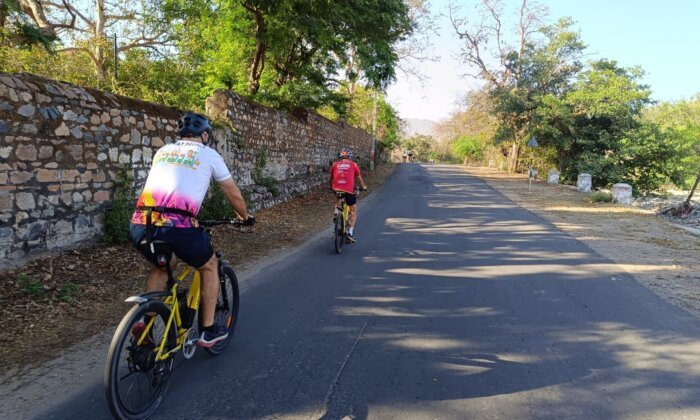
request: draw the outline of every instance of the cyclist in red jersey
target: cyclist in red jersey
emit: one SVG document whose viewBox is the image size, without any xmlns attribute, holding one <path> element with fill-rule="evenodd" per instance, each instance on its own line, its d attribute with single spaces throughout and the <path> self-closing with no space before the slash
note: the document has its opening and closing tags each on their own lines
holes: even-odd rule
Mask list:
<svg viewBox="0 0 700 420">
<path fill-rule="evenodd" d="M 334 163 L 330 170 L 330 185 L 331 189 L 337 192 L 341 192 L 350 210 L 348 224 L 348 241 L 353 243 L 357 241 L 354 236 L 354 228 L 357 218 L 357 210 L 355 190 L 355 176 L 359 180 L 362 190 L 366 190 L 367 188 L 362 178 L 359 166 L 351 160 L 352 156 L 352 152 L 347 148 L 343 148 L 339 154 L 339 160 Z M 336 196 L 334 211 L 334 217 L 338 217 L 338 207 L 341 199 Z"/>
</svg>

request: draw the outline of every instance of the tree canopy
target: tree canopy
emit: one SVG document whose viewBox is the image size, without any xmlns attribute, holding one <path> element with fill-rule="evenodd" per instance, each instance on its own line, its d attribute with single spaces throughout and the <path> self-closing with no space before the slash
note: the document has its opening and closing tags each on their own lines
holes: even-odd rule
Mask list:
<svg viewBox="0 0 700 420">
<path fill-rule="evenodd" d="M 481 21 L 471 25 L 452 7 L 451 17 L 455 33 L 463 42 L 461 58 L 477 72 L 470 74 L 486 83 L 481 91 L 485 93 L 491 106 L 492 125 L 484 127 L 482 137 L 508 155 L 508 169 L 513 172 L 518 168 L 520 149 L 529 138 L 536 135 L 540 142 L 536 157 L 539 162 L 559 169 L 565 180 L 573 181 L 581 171 L 591 173 L 595 184 L 604 187 L 617 182 L 629 182 L 639 192 L 653 192 L 671 181 L 687 185 L 695 176 L 697 156 L 693 151 L 692 124 L 677 123 L 684 129 L 670 129 L 659 123 L 658 116 L 673 113 L 668 106 L 659 108 L 645 118 L 643 112 L 653 103 L 650 88 L 641 82 L 644 72 L 638 67 L 622 67 L 615 60 L 606 59 L 584 62 L 586 48 L 579 33 L 572 30 L 572 19 L 560 19 L 554 24 L 546 24 L 547 11 L 544 7 L 526 0 L 521 0 L 517 14 L 516 35 L 508 37 L 505 3 L 498 0 L 483 0 L 481 4 Z M 472 145 L 475 133 L 463 130 L 451 134 L 453 153 L 464 156 L 466 144 Z M 466 107 L 461 120 L 485 121 L 478 110 Z"/>
<path fill-rule="evenodd" d="M 0 71 L 26 71 L 178 107 L 201 109 L 205 99 L 214 89 L 227 88 L 270 106 L 285 110 L 301 107 L 317 110 L 331 109 L 336 118 L 358 121 L 364 117 L 362 109 L 353 110 L 352 103 L 359 88 L 382 92 L 395 77 L 400 59 L 421 50 L 412 41 L 415 29 L 426 19 L 425 3 L 419 0 L 328 1 L 324 0 L 126 0 L 121 2 L 64 0 L 53 2 L 30 0 L 1 0 L 0 5 Z M 398 124 L 396 113 L 382 98 L 379 107 L 379 118 L 395 118 L 380 125 L 378 132 L 386 133 L 386 142 L 395 142 Z M 23 33 L 37 36 L 20 38 Z"/>
</svg>

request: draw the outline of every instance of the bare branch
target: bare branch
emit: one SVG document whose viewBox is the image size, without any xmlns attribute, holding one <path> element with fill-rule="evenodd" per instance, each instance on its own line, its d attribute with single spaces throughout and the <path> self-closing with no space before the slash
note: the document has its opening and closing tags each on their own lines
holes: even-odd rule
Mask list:
<svg viewBox="0 0 700 420">
<path fill-rule="evenodd" d="M 55 37 L 57 29 L 66 28 L 75 28 L 76 15 L 69 12 L 71 16 L 70 23 L 55 23 L 48 20 L 42 2 L 35 0 L 18 0 L 19 5 L 24 12 L 31 17 L 40 29 L 43 34 Z M 63 5 L 55 5 L 61 8 L 66 7 L 70 7 L 66 0 L 62 0 Z"/>
<path fill-rule="evenodd" d="M 62 0 L 62 5 L 51 1 L 46 1 L 42 2 L 47 5 L 66 12 L 72 16 L 73 26 L 70 26 L 71 28 L 76 26 L 74 25 L 76 18 L 76 16 L 82 20 L 86 25 L 92 26 L 93 22 L 69 3 L 65 0 Z"/>
<path fill-rule="evenodd" d="M 164 41 L 162 38 L 165 32 L 163 32 L 151 37 L 141 36 L 140 38 L 133 40 L 127 44 L 121 46 L 117 48 L 117 52 L 122 52 L 127 51 L 134 48 L 145 47 L 152 47 L 158 45 L 162 45 Z"/>
<path fill-rule="evenodd" d="M 68 47 L 66 48 L 58 49 L 57 48 L 56 53 L 62 53 L 79 51 L 83 51 L 86 49 L 79 47 Z"/>
<path fill-rule="evenodd" d="M 536 32 L 538 28 L 542 25 L 542 20 L 541 16 L 546 16 L 548 12 L 546 6 L 536 3 L 529 5 L 527 0 L 522 0 L 520 11 L 519 27 L 520 43 L 518 54 L 521 58 L 525 48 L 530 39 L 531 35 Z"/>
<path fill-rule="evenodd" d="M 488 38 L 484 32 L 483 26 L 476 28 L 471 34 L 468 29 L 462 30 L 461 27 L 466 24 L 465 20 L 454 17 L 455 8 L 450 4 L 449 11 L 449 18 L 454 29 L 460 39 L 465 41 L 465 45 L 460 57 L 465 63 L 473 65 L 477 67 L 481 76 L 488 81 L 495 84 L 500 84 L 495 72 L 491 71 L 483 59 L 481 50 Z"/>
<path fill-rule="evenodd" d="M 485 26 L 490 29 L 491 29 L 496 39 L 498 55 L 501 64 L 505 66 L 505 60 L 506 54 L 504 51 L 504 47 L 501 39 L 502 35 L 500 15 L 502 12 L 502 7 L 499 0 L 484 0 L 483 4 L 489 13 L 494 22 L 494 26 Z"/>
</svg>

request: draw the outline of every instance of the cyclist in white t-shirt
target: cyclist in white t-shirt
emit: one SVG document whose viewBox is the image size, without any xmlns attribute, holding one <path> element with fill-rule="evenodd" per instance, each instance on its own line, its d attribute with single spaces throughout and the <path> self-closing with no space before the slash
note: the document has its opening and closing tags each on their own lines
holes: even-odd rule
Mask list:
<svg viewBox="0 0 700 420">
<path fill-rule="evenodd" d="M 156 153 L 145 185 L 131 219 L 130 234 L 134 245 L 150 260 L 151 255 L 141 246 L 144 241 L 161 240 L 169 244 L 177 258 L 198 269 L 202 276 L 201 301 L 201 317 L 203 329 L 198 345 L 204 347 L 210 347 L 227 337 L 228 333 L 225 326 L 214 325 L 214 314 L 219 289 L 218 266 L 209 235 L 199 226 L 196 218 L 209 186 L 211 178 L 215 179 L 238 215 L 248 225 L 253 225 L 256 219 L 247 213 L 245 200 L 219 153 L 206 146 L 212 134 L 210 123 L 204 116 L 194 113 L 186 113 L 178 121 L 178 131 L 180 139 L 159 149 Z M 147 279 L 146 292 L 160 291 L 166 288 L 167 274 L 163 268 L 153 267 Z M 134 329 L 144 328 L 146 324 L 138 323 Z"/>
</svg>

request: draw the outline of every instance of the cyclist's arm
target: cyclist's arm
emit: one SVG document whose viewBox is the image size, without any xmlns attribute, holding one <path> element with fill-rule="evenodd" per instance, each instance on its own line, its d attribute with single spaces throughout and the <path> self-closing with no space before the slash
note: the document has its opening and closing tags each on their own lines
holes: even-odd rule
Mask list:
<svg viewBox="0 0 700 420">
<path fill-rule="evenodd" d="M 329 188 L 332 189 L 333 189 L 333 176 L 336 163 L 334 163 L 331 167 L 329 173 Z"/>
<path fill-rule="evenodd" d="M 366 185 L 364 182 L 363 177 L 362 179 L 360 168 L 355 163 L 355 171 L 356 171 L 355 175 L 358 179 L 360 183 L 362 189 L 365 190 L 367 189 Z"/>
<path fill-rule="evenodd" d="M 248 218 L 247 210 L 245 200 L 240 190 L 233 179 L 230 177 L 225 180 L 218 182 L 221 188 L 226 197 L 242 220 L 247 220 Z"/>
</svg>

